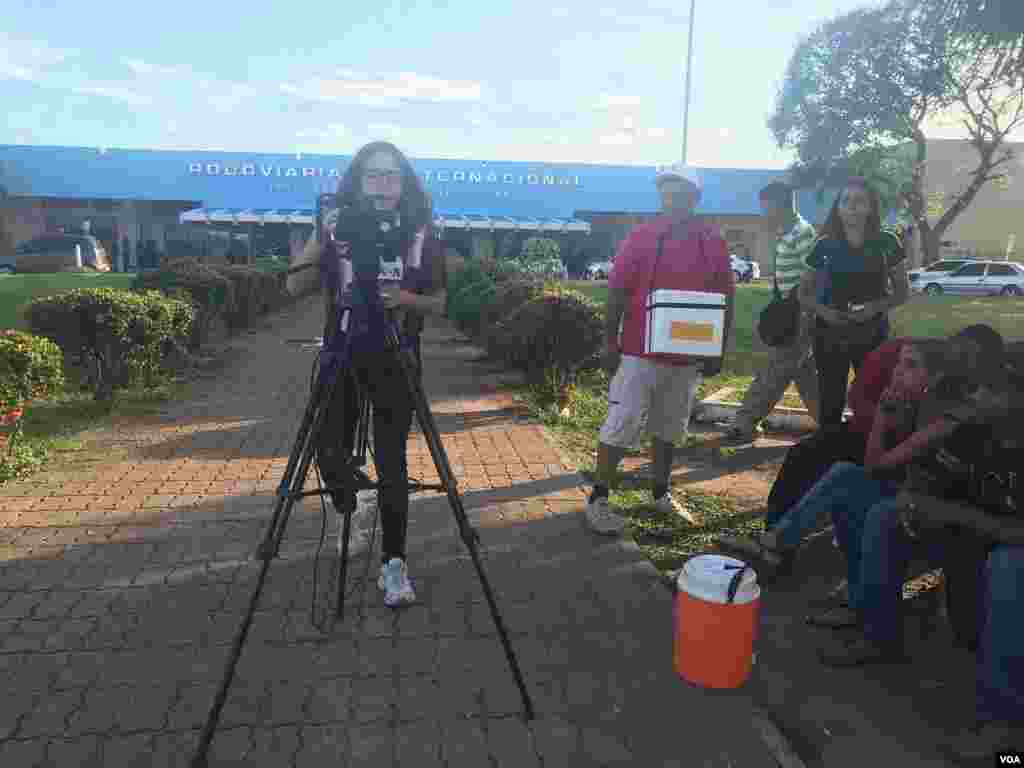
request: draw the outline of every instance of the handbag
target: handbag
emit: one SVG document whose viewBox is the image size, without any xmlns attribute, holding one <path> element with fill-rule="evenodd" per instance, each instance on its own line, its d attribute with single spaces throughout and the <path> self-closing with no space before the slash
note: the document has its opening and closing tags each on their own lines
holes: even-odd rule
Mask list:
<svg viewBox="0 0 1024 768">
<path fill-rule="evenodd" d="M 784 296 L 779 289 L 777 279 L 773 279 L 773 297 L 771 301 L 759 314 L 757 327 L 758 335 L 765 344 L 770 347 L 779 347 L 789 345 L 796 337 L 799 331 L 801 310 L 797 294 L 798 287 L 794 288 Z"/>
</svg>

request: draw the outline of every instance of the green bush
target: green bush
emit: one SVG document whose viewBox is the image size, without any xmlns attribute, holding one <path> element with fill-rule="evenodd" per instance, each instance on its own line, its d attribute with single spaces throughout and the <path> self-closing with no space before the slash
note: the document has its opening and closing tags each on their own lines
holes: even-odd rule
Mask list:
<svg viewBox="0 0 1024 768">
<path fill-rule="evenodd" d="M 284 298 L 280 283 L 276 275 L 256 267 L 244 265 L 228 265 L 212 267 L 220 274 L 229 280 L 232 286 L 234 302 L 231 312 L 226 316 L 229 328 L 236 329 L 252 326 L 259 317 L 277 309 L 282 305 Z"/>
<path fill-rule="evenodd" d="M 461 332 L 475 337 L 481 331 L 481 315 L 484 307 L 495 299 L 497 290 L 496 283 L 479 262 L 471 261 L 453 275 L 448 286 L 447 315 Z"/>
<path fill-rule="evenodd" d="M 95 400 L 111 400 L 116 389 L 140 380 L 146 387 L 157 384 L 166 359 L 181 348 L 190 336 L 194 319 L 193 306 L 179 300 L 168 298 L 156 291 L 135 292 L 104 288 L 70 290 L 53 296 L 37 298 L 27 307 L 26 318 L 33 333 L 52 339 L 68 356 L 82 355 L 88 364 Z"/>
<path fill-rule="evenodd" d="M 584 295 L 576 291 L 561 289 L 549 290 L 529 300 L 498 323 L 492 336 L 493 352 L 510 366 L 525 371 L 530 384 L 538 385 L 551 382 L 558 391 L 563 392 L 572 387 L 577 373 L 585 363 L 598 354 L 604 335 L 604 317 L 600 306 Z"/>
<path fill-rule="evenodd" d="M 498 324 L 517 309 L 543 292 L 543 286 L 541 282 L 528 276 L 518 276 L 517 278 L 504 282 L 498 283 L 494 298 L 482 308 L 480 323 L 480 336 L 489 357 L 496 359 L 501 359 L 501 345 Z"/>
<path fill-rule="evenodd" d="M 236 311 L 235 282 L 213 267 L 203 264 L 194 258 L 166 259 L 157 271 L 139 274 L 131 287 L 134 291 L 158 290 L 167 295 L 175 294 L 181 296 L 180 291 L 186 291 L 196 311 L 188 346 L 194 350 L 207 341 L 216 327 L 228 327 Z"/>
<path fill-rule="evenodd" d="M 563 264 L 560 257 L 560 245 L 551 238 L 531 237 L 524 242 L 519 258 L 504 267 L 507 269 L 541 277 L 546 276 L 556 277 L 561 275 Z"/>
<path fill-rule="evenodd" d="M 60 348 L 50 339 L 15 330 L 0 331 L 0 412 L 6 412 L 35 399 L 45 398 L 59 392 L 64 386 L 63 358 Z"/>
</svg>

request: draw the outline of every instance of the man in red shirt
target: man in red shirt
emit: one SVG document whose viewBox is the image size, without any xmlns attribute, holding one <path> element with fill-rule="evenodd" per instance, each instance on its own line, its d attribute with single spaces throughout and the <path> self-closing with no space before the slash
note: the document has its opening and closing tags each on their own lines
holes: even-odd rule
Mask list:
<svg viewBox="0 0 1024 768">
<path fill-rule="evenodd" d="M 653 437 L 654 497 L 659 511 L 673 511 L 690 520 L 687 512 L 673 499 L 669 489 L 673 444 L 686 431 L 701 374 L 715 375 L 721 367 L 721 359 L 709 360 L 648 353 L 647 302 L 651 291 L 661 289 L 723 294 L 726 302 L 723 351 L 731 328 L 735 287 L 726 244 L 719 233 L 696 219 L 693 213 L 701 194 L 701 180 L 695 171 L 678 165 L 660 169 L 655 180 L 662 203 L 663 214 L 634 228 L 620 246 L 608 281 L 609 291 L 607 318 L 606 367 L 614 375 L 610 385 L 608 414 L 599 436 L 596 484 L 586 506 L 586 521 L 595 532 L 613 535 L 621 533 L 626 521 L 610 510 L 609 487 L 625 451 L 636 442 L 646 417 L 647 431 Z"/>
</svg>

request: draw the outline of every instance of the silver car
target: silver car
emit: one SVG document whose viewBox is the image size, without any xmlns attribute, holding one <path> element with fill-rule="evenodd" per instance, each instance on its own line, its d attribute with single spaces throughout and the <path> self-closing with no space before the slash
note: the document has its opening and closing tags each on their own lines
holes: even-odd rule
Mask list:
<svg viewBox="0 0 1024 768">
<path fill-rule="evenodd" d="M 1024 265 L 1014 262 L 971 261 L 948 275 L 924 281 L 924 292 L 930 295 L 936 295 L 946 293 L 957 295 L 989 296 L 993 295 L 1016 296 L 1024 296 Z"/>
<path fill-rule="evenodd" d="M 971 259 L 944 259 L 932 263 L 926 267 L 919 269 L 909 270 L 907 274 L 911 292 L 922 292 L 930 282 L 937 278 L 944 277 L 966 264 L 973 263 Z"/>
</svg>

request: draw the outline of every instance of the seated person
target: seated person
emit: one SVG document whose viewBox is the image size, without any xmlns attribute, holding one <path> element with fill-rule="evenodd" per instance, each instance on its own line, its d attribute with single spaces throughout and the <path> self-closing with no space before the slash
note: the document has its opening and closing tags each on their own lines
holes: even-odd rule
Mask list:
<svg viewBox="0 0 1024 768">
<path fill-rule="evenodd" d="M 822 428 L 790 448 L 769 493 L 765 514 L 765 526 L 771 529 L 788 509 L 798 502 L 835 462 L 844 461 L 862 463 L 867 442 L 879 401 L 889 385 L 900 357 L 900 350 L 911 340 L 899 338 L 884 342 L 866 357 L 849 390 L 848 399 L 853 414 L 851 419 L 835 427 Z"/>
<path fill-rule="evenodd" d="M 917 406 L 931 385 L 939 381 L 944 371 L 977 371 L 977 359 L 1002 360 L 1003 339 L 988 326 L 969 326 L 944 343 L 937 340 L 904 340 L 889 385 L 880 399 L 866 448 L 864 463 L 871 471 L 866 471 L 853 462 L 845 461 L 833 465 L 821 480 L 762 535 L 751 537 L 720 537 L 719 542 L 723 547 L 760 560 L 771 568 L 790 562 L 804 536 L 813 530 L 832 502 L 850 495 L 852 486 L 862 486 L 861 478 L 878 494 L 896 495 L 907 464 L 937 440 L 950 433 L 955 425 L 948 421 L 940 425 L 916 424 Z M 966 384 L 960 376 L 947 376 L 940 389 L 946 399 L 962 397 Z"/>
<path fill-rule="evenodd" d="M 948 467 L 945 479 L 932 489 L 936 495 L 906 489 L 897 498 L 877 504 L 865 515 L 857 555 L 858 573 L 850 572 L 851 586 L 857 581 L 858 607 L 864 631 L 843 647 L 822 650 L 821 658 L 824 664 L 838 667 L 904 659 L 901 606 L 903 577 L 911 555 L 922 550 L 932 562 L 942 564 L 966 552 L 975 558 L 981 576 L 977 604 L 977 652 L 976 723 L 948 746 L 957 759 L 983 759 L 1002 749 L 1020 748 L 1024 741 L 1024 647 L 1019 638 L 1019 618 L 1024 607 L 1024 493 L 1017 475 L 1021 457 L 1020 425 L 1024 420 L 1024 387 L 1006 375 L 999 385 L 981 387 L 968 404 L 947 411 L 946 416 L 957 423 L 957 429 L 941 448 L 934 467 Z"/>
<path fill-rule="evenodd" d="M 850 503 L 866 503 L 865 510 L 882 496 L 894 496 L 898 493 L 903 469 L 910 459 L 942 434 L 934 429 L 915 431 L 914 417 L 917 403 L 930 384 L 938 379 L 942 370 L 944 342 L 939 341 L 921 342 L 903 344 L 889 387 L 879 401 L 867 447 L 866 463 L 874 472 L 851 462 L 836 462 L 811 489 L 768 530 L 752 537 L 720 537 L 720 544 L 774 568 L 791 559 L 803 539 L 835 506 Z"/>
</svg>

